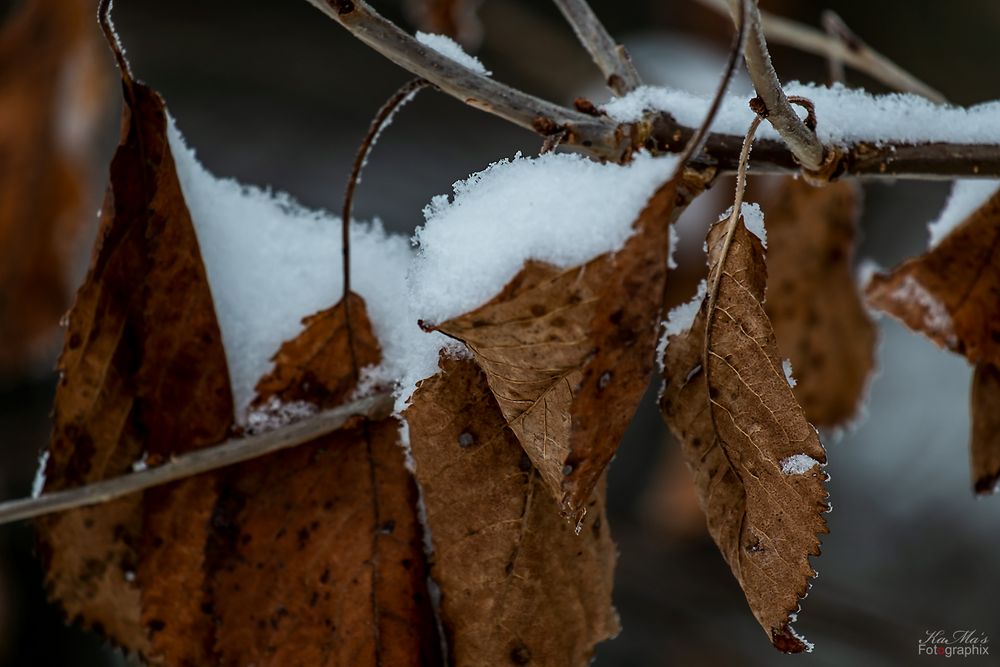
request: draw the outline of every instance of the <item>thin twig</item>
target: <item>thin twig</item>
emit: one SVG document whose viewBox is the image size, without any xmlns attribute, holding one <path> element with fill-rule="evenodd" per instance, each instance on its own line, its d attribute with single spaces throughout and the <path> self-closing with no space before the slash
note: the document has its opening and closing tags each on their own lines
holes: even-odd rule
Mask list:
<svg viewBox="0 0 1000 667">
<path fill-rule="evenodd" d="M 776 15 L 761 11 L 764 34 L 772 42 L 784 45 L 829 59 L 834 58 L 860 72 L 864 73 L 893 90 L 915 93 L 937 103 L 945 103 L 946 99 L 942 94 L 873 49 L 855 36 L 855 41 L 849 44 L 840 39 L 834 39 L 813 27 Z M 727 14 L 729 10 L 727 0 L 697 0 L 702 4 L 723 14 Z"/>
<path fill-rule="evenodd" d="M 608 87 L 618 95 L 623 95 L 641 86 L 641 79 L 626 50 L 623 46 L 615 42 L 587 2 L 583 0 L 553 0 L 573 29 L 578 39 L 590 54 L 594 62 L 601 71 Z"/>
<path fill-rule="evenodd" d="M 478 74 L 424 46 L 382 17 L 363 1 L 341 0 L 308 0 L 362 41 L 414 75 L 426 78 L 447 94 L 475 108 L 495 115 L 544 136 L 566 131 L 560 146 L 577 150 L 600 159 L 619 161 L 630 155 L 640 140 L 654 151 L 680 153 L 696 130 L 678 124 L 667 111 L 652 120 L 649 132 L 643 132 L 633 124 L 616 122 L 606 116 L 583 114 L 537 98 Z M 955 178 L 1000 178 L 1000 145 L 938 142 L 912 144 L 887 142 L 878 135 L 844 146 L 834 173 L 845 176 L 951 180 Z M 703 154 L 692 159 L 692 167 L 713 168 L 722 173 L 736 173 L 742 135 L 709 133 Z M 755 160 L 750 170 L 757 174 L 785 174 L 799 171 L 800 165 L 781 141 L 760 139 L 754 147 Z M 895 121 L 887 115 L 884 120 L 887 126 Z M 829 38 L 819 32 L 821 39 L 829 43 Z"/>
<path fill-rule="evenodd" d="M 831 10 L 824 10 L 821 16 L 821 23 L 828 36 L 839 41 L 847 47 L 855 37 L 839 16 Z M 830 86 L 838 83 L 842 84 L 847 80 L 843 58 L 837 53 L 831 52 L 826 55 Z M 765 34 L 767 30 L 765 21 Z"/>
<path fill-rule="evenodd" d="M 746 6 L 750 0 L 740 0 L 737 11 L 736 22 L 736 30 L 726 65 L 709 108 L 701 124 L 695 132 L 687 142 L 679 160 L 679 168 L 683 169 L 687 162 L 702 149 L 707 138 L 711 125 L 718 113 L 733 78 L 740 55 L 743 51 L 747 32 L 748 14 Z"/>
<path fill-rule="evenodd" d="M 381 15 L 363 0 L 306 0 L 342 26 L 357 38 L 401 67 L 432 83 L 441 90 L 471 106 L 489 112 L 519 126 L 545 136 L 566 130 L 573 146 L 597 157 L 618 160 L 630 149 L 630 137 L 619 132 L 617 124 L 607 119 L 587 115 L 527 94 L 474 71 L 422 44 Z"/>
<path fill-rule="evenodd" d="M 741 216 L 746 184 L 747 167 L 755 133 L 763 119 L 760 114 L 753 119 L 741 147 L 740 160 L 736 183 L 734 202 L 730 216 L 727 222 L 726 234 L 713 275 L 709 277 L 708 297 L 702 355 L 702 363 L 706 384 L 710 389 L 710 366 L 709 361 L 710 347 L 709 343 L 724 266 L 737 228 L 737 223 Z M 710 409 L 710 414 L 713 426 L 718 433 L 714 411 Z"/>
<path fill-rule="evenodd" d="M 217 445 L 178 456 L 159 466 L 75 488 L 44 494 L 36 498 L 20 499 L 0 503 L 0 525 L 53 513 L 107 502 L 132 493 L 253 459 L 288 448 L 300 445 L 342 428 L 352 417 L 363 416 L 373 420 L 387 417 L 393 409 L 392 394 L 380 393 L 334 408 L 266 433 L 228 440 Z"/>
<path fill-rule="evenodd" d="M 807 170 L 818 170 L 823 163 L 824 148 L 814 132 L 804 124 L 788 100 L 772 64 L 761 22 L 761 18 L 756 0 L 752 0 L 747 6 L 749 27 L 750 31 L 744 53 L 749 75 L 757 93 L 766 107 L 768 120 L 788 146 L 795 157 Z M 729 0 L 731 13 L 735 16 L 742 0 Z"/>
<path fill-rule="evenodd" d="M 369 154 L 384 129 L 391 121 L 397 111 L 410 101 L 421 89 L 432 85 L 424 79 L 418 78 L 410 81 L 399 88 L 380 108 L 370 124 L 366 134 L 357 151 L 345 191 L 342 209 L 342 249 L 344 318 L 353 375 L 356 382 L 359 376 L 359 366 L 355 352 L 354 339 L 350 313 L 351 273 L 350 228 L 354 194 Z"/>
</svg>

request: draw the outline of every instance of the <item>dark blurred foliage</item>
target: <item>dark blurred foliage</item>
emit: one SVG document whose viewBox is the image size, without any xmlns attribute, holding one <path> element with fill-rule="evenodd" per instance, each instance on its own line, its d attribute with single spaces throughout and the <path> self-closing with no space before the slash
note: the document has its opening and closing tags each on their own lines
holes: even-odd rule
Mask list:
<svg viewBox="0 0 1000 667">
<path fill-rule="evenodd" d="M 805 604 L 800 630 L 817 643 L 817 653 L 792 659 L 826 665 L 909 664 L 926 629 L 975 629 L 1000 638 L 994 594 L 998 586 L 1000 498 L 974 502 L 969 491 L 966 455 L 968 367 L 894 324 L 884 323 L 881 362 L 866 422 L 845 438 L 827 438 L 834 509 L 818 568 L 822 574 Z M 362 45 L 303 1 L 249 0 L 238 2 L 118 0 L 116 19 L 135 72 L 163 94 L 178 124 L 207 167 L 215 173 L 287 191 L 307 205 L 337 210 L 354 150 L 376 108 L 408 75 Z M 736 583 L 698 522 L 664 520 L 664 512 L 691 512 L 682 501 L 665 501 L 650 488 L 656 480 L 685 478 L 662 470 L 673 449 L 649 396 L 611 469 L 612 527 L 621 549 L 615 598 L 625 626 L 621 637 L 600 647 L 597 665 L 766 665 L 788 660 L 774 653 L 748 610 Z M 422 221 L 421 210 L 431 197 L 497 158 L 539 150 L 537 138 L 443 96 L 425 93 L 399 116 L 373 153 L 355 208 L 358 218 L 380 217 L 390 229 L 407 234 Z M 967 104 L 1000 97 L 995 44 L 1000 33 L 1000 3 L 990 0 L 960 2 L 761 0 L 762 7 L 816 25 L 823 8 L 835 9 L 858 35 L 958 103 Z M 501 80 L 562 103 L 599 89 L 598 75 L 553 6 L 536 0 L 485 0 L 480 13 L 484 28 L 480 56 Z M 0 665 L 105 665 L 125 662 L 97 639 L 63 624 L 58 611 L 44 603 L 41 572 L 33 558 L 30 525 L 0 528 Z M 889 265 L 926 247 L 925 222 L 934 218 L 948 190 L 945 183 L 879 183 L 866 186 L 867 206 L 859 255 Z M 2 379 L 0 427 L 5 447 L 0 486 L 4 497 L 26 496 L 46 437 L 54 378 L 45 374 Z M 593 5 L 614 35 L 673 44 L 694 36 L 722 50 L 730 40 L 730 26 L 690 0 L 619 2 L 596 0 Z M 825 80 L 827 66 L 818 58 L 774 46 L 775 64 L 783 79 Z M 110 98 L 92 178 L 96 201 L 117 139 L 118 101 Z M 699 276 L 701 240 L 688 238 L 673 298 L 686 300 Z M 680 48 L 667 59 L 638 62 L 641 71 L 663 78 L 705 65 Z M 406 14 L 398 3 L 375 2 L 389 17 L 406 24 Z M 20 2 L 2 0 L 0 17 L 6 17 Z M 849 71 L 850 84 L 878 87 Z M 719 184 L 719 211 L 730 186 Z"/>
</svg>

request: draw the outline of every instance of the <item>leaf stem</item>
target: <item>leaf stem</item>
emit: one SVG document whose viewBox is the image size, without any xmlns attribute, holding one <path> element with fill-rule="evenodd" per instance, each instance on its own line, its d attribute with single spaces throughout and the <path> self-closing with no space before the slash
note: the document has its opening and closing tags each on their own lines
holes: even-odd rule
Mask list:
<svg viewBox="0 0 1000 667">
<path fill-rule="evenodd" d="M 342 302 L 344 306 L 345 324 L 354 380 L 358 379 L 360 370 L 355 351 L 353 331 L 350 314 L 351 272 L 350 229 L 354 194 L 369 155 L 383 130 L 388 126 L 397 111 L 409 102 L 420 90 L 431 85 L 427 80 L 416 78 L 404 84 L 382 105 L 371 122 L 366 134 L 357 150 L 345 191 L 342 209 L 342 255 L 343 289 Z"/>
</svg>

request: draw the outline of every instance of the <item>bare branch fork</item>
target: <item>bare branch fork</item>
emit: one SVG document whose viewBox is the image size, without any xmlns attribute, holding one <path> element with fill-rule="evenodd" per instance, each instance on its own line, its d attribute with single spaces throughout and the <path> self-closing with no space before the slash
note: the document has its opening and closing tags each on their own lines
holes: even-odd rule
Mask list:
<svg viewBox="0 0 1000 667">
<path fill-rule="evenodd" d="M 307 0 L 314 6 L 341 25 L 357 38 L 414 75 L 428 80 L 444 92 L 467 104 L 544 136 L 564 134 L 560 144 L 602 159 L 622 162 L 636 148 L 642 146 L 656 151 L 681 152 L 695 130 L 682 126 L 666 112 L 641 123 L 618 123 L 605 116 L 592 116 L 530 95 L 472 71 L 421 44 L 362 0 Z M 854 176 L 945 179 L 979 177 L 1000 177 L 1000 145 L 963 144 L 943 142 L 912 144 L 882 142 L 874 138 L 844 147 L 829 172 Z M 704 152 L 693 161 L 693 166 L 715 167 L 721 171 L 735 173 L 744 136 L 713 133 L 707 139 Z M 798 171 L 802 164 L 782 141 L 762 139 L 755 142 L 752 173 L 786 173 Z M 817 31 L 825 49 L 840 49 L 844 62 L 853 65 L 859 60 L 856 53 L 844 47 L 825 46 L 840 43 Z"/>
</svg>

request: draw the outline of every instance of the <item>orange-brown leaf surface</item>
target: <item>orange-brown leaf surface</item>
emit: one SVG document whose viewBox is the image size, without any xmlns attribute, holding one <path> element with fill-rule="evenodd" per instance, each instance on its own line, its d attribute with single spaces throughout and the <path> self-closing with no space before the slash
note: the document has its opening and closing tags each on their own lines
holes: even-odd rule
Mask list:
<svg viewBox="0 0 1000 667">
<path fill-rule="evenodd" d="M 635 233 L 619 252 L 602 255 L 585 264 L 563 270 L 547 264 L 530 261 L 494 299 L 473 311 L 440 324 L 437 329 L 465 343 L 484 372 L 503 414 L 543 480 L 568 515 L 580 516 L 613 454 L 647 386 L 653 362 L 669 250 L 668 225 L 703 186 L 703 182 L 678 177 L 663 185 L 651 198 L 635 223 Z"/>
<path fill-rule="evenodd" d="M 780 353 L 791 361 L 797 383 L 793 391 L 810 422 L 819 427 L 835 427 L 849 421 L 859 410 L 874 362 L 877 331 L 862 302 L 851 265 L 859 213 L 860 192 L 857 183 L 843 181 L 816 188 L 801 179 L 786 178 L 765 207 L 768 236 L 768 277 L 765 308 L 776 334 Z"/>
<path fill-rule="evenodd" d="M 775 337 L 762 304 L 767 278 L 762 245 L 739 220 L 729 254 L 722 252 L 727 220 L 713 226 L 708 237 L 710 273 L 721 264 L 716 305 L 707 351 L 708 369 L 703 362 L 708 305 L 705 299 L 690 328 L 669 338 L 663 361 L 665 384 L 660 407 L 694 474 L 710 532 L 743 590 L 752 611 L 774 645 L 784 652 L 799 652 L 809 647 L 789 626 L 814 575 L 808 557 L 820 554 L 818 534 L 828 532 L 822 513 L 828 510 L 824 471 L 825 452 L 786 381 Z"/>
<path fill-rule="evenodd" d="M 45 491 L 54 491 L 125 473 L 144 455 L 152 461 L 224 440 L 230 432 L 233 410 L 225 354 L 195 233 L 179 185 L 166 136 L 166 116 L 160 96 L 141 84 L 129 82 L 131 92 L 123 121 L 121 142 L 113 160 L 100 231 L 89 272 L 72 308 L 60 363 Z M 203 644 L 195 639 L 212 621 L 201 609 L 203 576 L 201 549 L 214 501 L 214 477 L 207 474 L 99 506 L 47 517 L 38 522 L 40 549 L 47 568 L 47 586 L 66 611 L 120 644 L 174 664 L 206 661 Z M 183 645 L 170 641 L 164 627 L 193 636 Z"/>
<path fill-rule="evenodd" d="M 971 460 L 973 489 L 978 494 L 990 494 L 995 492 L 1000 478 L 1000 369 L 988 363 L 979 363 L 976 367 L 973 378 L 972 399 Z"/>
<path fill-rule="evenodd" d="M 217 621 L 215 648 L 223 665 L 395 666 L 440 664 L 439 645 L 427 582 L 427 572 L 415 481 L 406 469 L 397 420 L 387 419 L 372 423 L 360 422 L 307 444 L 240 465 L 227 473 L 221 499 L 215 510 L 209 553 L 212 610 Z M 280 406 L 291 404 L 323 410 L 348 401 L 356 387 L 342 303 L 307 319 L 301 335 L 283 345 L 276 357 L 274 370 L 259 382 L 254 408 L 269 410 L 281 424 Z M 354 352 L 359 366 L 378 363 L 381 355 L 361 298 L 352 295 L 350 309 Z"/>
<path fill-rule="evenodd" d="M 423 495 L 434 552 L 431 576 L 441 588 L 440 613 L 453 664 L 467 666 L 527 665 L 580 666 L 589 664 L 595 644 L 618 633 L 618 620 L 610 602 L 616 552 L 604 512 L 604 482 L 602 477 L 588 506 L 587 522 L 580 536 L 559 515 L 559 507 L 510 429 L 488 386 L 485 374 L 471 360 L 442 357 L 438 374 L 420 383 L 406 412 L 412 453 Z"/>
<path fill-rule="evenodd" d="M 876 274 L 867 287 L 868 300 L 874 306 L 900 319 L 912 329 L 922 333 L 941 346 L 964 355 L 973 363 L 986 362 L 1000 367 L 1000 191 L 952 231 L 937 245 L 926 253 L 903 263 L 887 275 Z"/>
<path fill-rule="evenodd" d="M 467 49 L 473 49 L 478 46 L 482 38 L 482 27 L 476 13 L 482 0 L 407 0 L 407 11 L 420 30 L 430 33 L 447 35 L 462 44 Z"/>
<path fill-rule="evenodd" d="M 0 34 L 0 373 L 16 373 L 30 369 L 56 349 L 59 320 L 70 305 L 72 290 L 69 283 L 75 240 L 92 214 L 86 184 L 92 125 L 106 88 L 94 19 L 96 0 L 26 0 L 15 5 Z"/>
</svg>

